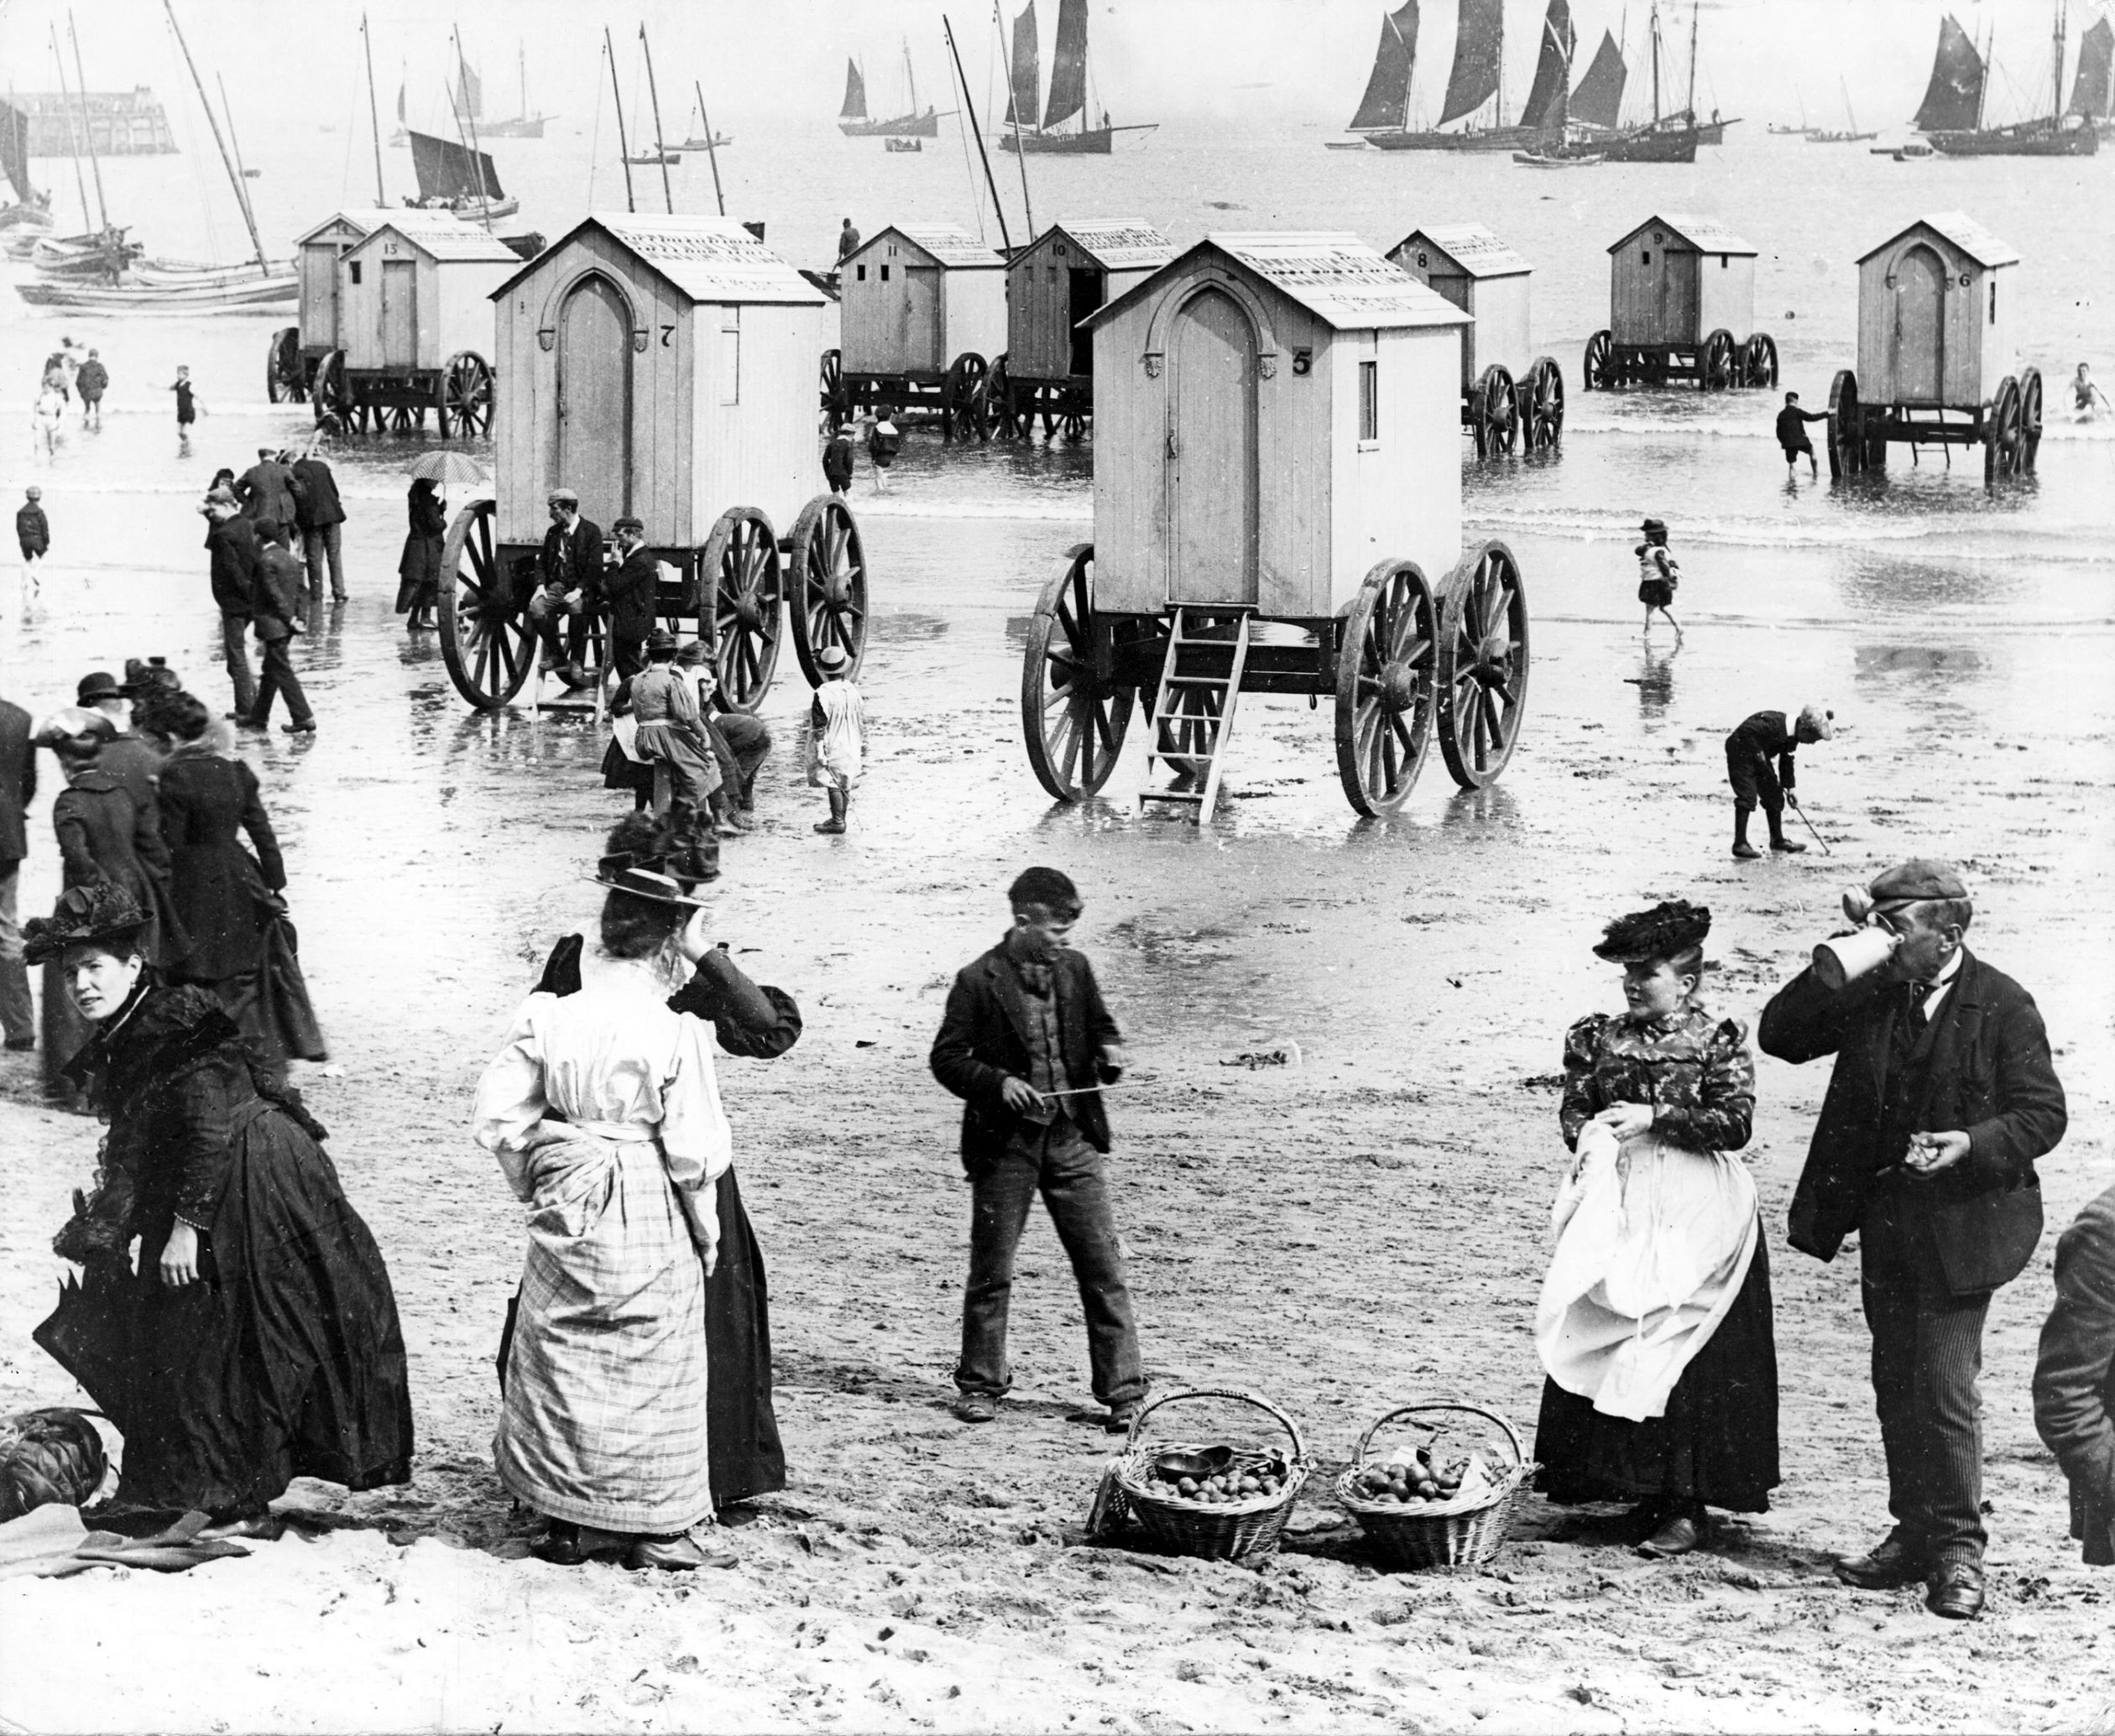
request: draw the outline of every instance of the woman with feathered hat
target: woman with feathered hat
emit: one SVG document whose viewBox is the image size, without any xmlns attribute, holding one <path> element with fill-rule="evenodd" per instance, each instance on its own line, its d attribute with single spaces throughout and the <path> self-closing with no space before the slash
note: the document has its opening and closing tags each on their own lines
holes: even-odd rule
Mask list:
<svg viewBox="0 0 2115 1736">
<path fill-rule="evenodd" d="M 597 956 L 583 963 L 577 936 L 561 941 L 478 1087 L 475 1132 L 529 1208 L 529 1254 L 502 1364 L 503 1406 L 494 1450 L 509 1491 L 551 1522 L 532 1548 L 543 1559 L 569 1565 L 602 1556 L 638 1568 L 725 1564 L 690 1534 L 713 1520 L 715 1507 L 784 1486 L 784 1462 L 771 1404 L 764 1268 L 732 1176 L 732 1146 L 710 1045 L 766 1057 L 789 1047 L 801 1029 L 791 1000 L 753 984 L 712 941 L 702 879 L 680 873 L 684 841 L 643 813 L 615 828 L 596 879 L 605 889 Z"/>
<path fill-rule="evenodd" d="M 1753 1061 L 1742 1024 L 1712 1016 L 1696 998 L 1710 912 L 1678 899 L 1610 923 L 1595 954 L 1622 967 L 1626 1014 L 1588 1015 L 1567 1033 L 1560 1129 L 1576 1154 L 1552 1212 L 1558 1240 L 1537 1313 L 1537 1342 L 1547 1374 L 1536 1445 L 1539 1488 L 1559 1501 L 1632 1500 L 1647 1556 L 1686 1554 L 1707 1537 L 1707 1508 L 1762 1512 L 1778 1479 L 1776 1364 L 1768 1263 L 1752 1181 L 1734 1153 L 1749 1143 L 1754 1097 Z"/>
<path fill-rule="evenodd" d="M 81 1382 L 125 1436 L 118 1507 L 154 1514 L 206 1512 L 221 1535 L 275 1535 L 267 1505 L 296 1477 L 316 1477 L 357 1489 L 409 1481 L 413 1437 L 404 1346 L 389 1276 L 372 1234 L 352 1208 L 298 1094 L 279 1084 L 210 994 L 197 988 L 159 986 L 143 951 L 146 913 L 126 888 L 100 883 L 65 891 L 52 916 L 24 925 L 28 956 L 55 962 L 92 1038 L 67 1066 L 109 1124 L 94 1186 L 53 1246 L 86 1270 L 35 1338 Z"/>
</svg>

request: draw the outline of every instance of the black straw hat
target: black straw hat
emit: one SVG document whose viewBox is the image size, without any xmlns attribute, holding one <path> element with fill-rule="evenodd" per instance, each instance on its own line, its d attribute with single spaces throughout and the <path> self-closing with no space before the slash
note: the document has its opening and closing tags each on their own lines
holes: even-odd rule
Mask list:
<svg viewBox="0 0 2115 1736">
<path fill-rule="evenodd" d="M 50 918 L 33 918 L 24 925 L 24 959 L 29 964 L 40 964 L 56 957 L 70 946 L 101 941 L 128 943 L 137 939 L 149 919 L 128 889 L 105 881 L 69 889 L 60 895 Z"/>
<path fill-rule="evenodd" d="M 1643 963 L 1674 958 L 1700 946 L 1710 932 L 1711 919 L 1708 908 L 1680 900 L 1665 901 L 1648 910 L 1628 914 L 1607 925 L 1603 940 L 1592 949 L 1598 957 L 1619 964 Z"/>
</svg>

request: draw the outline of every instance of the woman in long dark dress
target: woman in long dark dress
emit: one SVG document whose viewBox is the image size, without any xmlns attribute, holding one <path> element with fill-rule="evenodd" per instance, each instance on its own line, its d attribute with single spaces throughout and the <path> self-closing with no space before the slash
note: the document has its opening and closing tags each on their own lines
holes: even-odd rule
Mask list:
<svg viewBox="0 0 2115 1736">
<path fill-rule="evenodd" d="M 171 899 L 189 943 L 167 962 L 166 977 L 208 989 L 275 1073 L 283 1077 L 290 1058 L 321 1061 L 328 1057 L 310 1002 L 283 896 L 287 876 L 255 774 L 233 754 L 228 732 L 196 697 L 178 692 L 158 702 L 154 712 L 157 725 L 175 744 L 161 770 L 159 792 L 163 837 L 171 855 Z M 242 848 L 238 830 L 248 832 L 256 856 Z"/>
<path fill-rule="evenodd" d="M 413 482 L 407 498 L 408 530 L 400 561 L 400 586 L 394 612 L 407 614 L 407 631 L 433 628 L 447 523 L 445 501 L 431 479 L 420 478 Z"/>
<path fill-rule="evenodd" d="M 317 1477 L 357 1490 L 409 1480 L 413 1439 L 404 1345 L 388 1273 L 296 1094 L 276 1085 L 213 998 L 196 987 L 159 987 L 141 951 L 142 910 L 124 889 L 102 884 L 65 893 L 54 915 L 25 925 L 29 957 L 60 960 L 76 1008 L 95 1027 L 91 1042 L 68 1064 L 109 1122 L 93 1191 L 54 1243 L 55 1252 L 85 1266 L 84 1281 L 34 1335 L 117 1424 L 125 1440 L 119 1509 L 208 1513 L 220 1535 L 274 1535 L 267 1507 L 296 1476 Z"/>
<path fill-rule="evenodd" d="M 67 785 L 53 801 L 52 821 L 61 860 L 62 890 L 104 884 L 123 888 L 148 915 L 140 944 L 149 962 L 162 963 L 172 949 L 180 949 L 187 939 L 169 897 L 169 856 L 153 809 L 141 807 L 120 779 L 98 765 L 102 746 L 112 738 L 112 725 L 102 714 L 76 706 L 58 711 L 39 738 L 56 756 Z M 65 1062 L 87 1040 L 88 1029 L 76 1010 L 55 961 L 45 967 L 42 1010 L 42 1061 L 46 1095 L 63 1103 L 78 1093 L 63 1071 Z"/>
<path fill-rule="evenodd" d="M 1579 1159 L 1558 1199 L 1559 1240 L 1538 1313 L 1537 1340 L 1547 1372 L 1536 1446 L 1539 1488 L 1559 1501 L 1634 1500 L 1644 1554 L 1685 1554 L 1707 1536 L 1706 1508 L 1762 1512 L 1778 1479 L 1776 1359 L 1767 1255 L 1752 1181 L 1733 1153 L 1749 1142 L 1754 1097 L 1753 1062 L 1740 1023 L 1716 1019 L 1695 1000 L 1710 912 L 1677 900 L 1611 923 L 1595 953 L 1624 967 L 1625 1016 L 1589 1015 L 1567 1033 L 1560 1126 Z"/>
</svg>

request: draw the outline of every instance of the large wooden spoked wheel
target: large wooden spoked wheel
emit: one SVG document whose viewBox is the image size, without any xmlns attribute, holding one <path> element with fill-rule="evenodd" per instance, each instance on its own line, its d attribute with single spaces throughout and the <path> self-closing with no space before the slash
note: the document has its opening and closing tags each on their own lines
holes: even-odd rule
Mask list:
<svg viewBox="0 0 2115 1736">
<path fill-rule="evenodd" d="M 1492 364 L 1486 368 L 1474 389 L 1474 433 L 1479 457 L 1512 452 L 1517 442 L 1520 420 L 1514 383 L 1509 372 L 1501 364 Z"/>
<path fill-rule="evenodd" d="M 965 352 L 953 359 L 945 377 L 943 403 L 943 435 L 950 440 L 958 433 L 976 435 L 980 439 L 988 439 L 990 431 L 984 419 L 990 372 L 984 358 L 978 352 Z"/>
<path fill-rule="evenodd" d="M 1007 440 L 1019 438 L 1024 431 L 1014 401 L 1015 388 L 1008 370 L 1008 356 L 1003 352 L 994 359 L 986 387 L 985 399 L 986 420 L 990 435 Z"/>
<path fill-rule="evenodd" d="M 1524 714 L 1529 668 L 1528 607 L 1518 564 L 1507 545 L 1492 540 L 1468 554 L 1450 572 L 1441 602 L 1437 668 L 1437 719 L 1440 747 L 1449 773 L 1463 789 L 1481 789 L 1497 779 L 1514 752 Z"/>
<path fill-rule="evenodd" d="M 442 438 L 467 438 L 484 435 L 488 431 L 493 412 L 494 377 L 492 368 L 476 352 L 463 352 L 451 357 L 442 369 L 436 412 L 437 430 Z"/>
<path fill-rule="evenodd" d="M 846 680 L 857 677 L 867 639 L 868 582 L 861 537 L 854 518 L 843 499 L 831 494 L 812 500 L 799 515 L 791 541 L 790 605 L 795 649 L 799 664 L 811 686 L 818 686 L 824 676 L 816 657 L 824 647 L 834 645 L 847 654 Z"/>
<path fill-rule="evenodd" d="M 1617 383 L 1612 333 L 1602 329 L 1590 337 L 1585 349 L 1582 369 L 1582 388 L 1588 391 L 1613 389 Z"/>
<path fill-rule="evenodd" d="M 319 364 L 311 386 L 314 420 L 318 426 L 336 428 L 347 432 L 354 431 L 356 412 L 347 379 L 343 352 L 335 350 L 327 353 Z"/>
<path fill-rule="evenodd" d="M 843 383 L 841 350 L 832 348 L 824 351 L 821 356 L 819 375 L 820 404 L 823 415 L 829 420 L 832 432 L 843 422 L 851 409 L 849 397 Z"/>
<path fill-rule="evenodd" d="M 1415 562 L 1391 560 L 1376 565 L 1341 617 L 1336 666 L 1335 748 L 1340 781 L 1350 805 L 1363 816 L 1395 812 L 1411 795 L 1429 750 L 1436 701 L 1439 614 L 1430 585 Z"/>
<path fill-rule="evenodd" d="M 730 710 L 752 714 L 769 691 L 780 649 L 782 592 L 781 560 L 776 537 L 766 515 L 754 508 L 735 508 L 723 514 L 713 527 L 701 563 L 710 592 L 718 691 L 723 703 Z"/>
<path fill-rule="evenodd" d="M 1773 338 L 1768 333 L 1751 334 L 1743 350 L 1742 362 L 1744 384 L 1750 388 L 1768 388 L 1777 385 L 1779 375 L 1778 352 Z"/>
<path fill-rule="evenodd" d="M 1534 361 L 1522 394 L 1524 439 L 1529 451 L 1554 449 L 1559 443 L 1564 414 L 1564 389 L 1560 367 L 1553 357 L 1544 356 Z"/>
<path fill-rule="evenodd" d="M 442 656 L 454 686 L 469 703 L 481 710 L 498 709 L 515 696 L 536 665 L 536 647 L 526 611 L 526 596 L 515 597 L 510 575 L 503 571 L 494 538 L 496 502 L 487 498 L 471 502 L 455 516 L 443 547 L 438 613 Z"/>
<path fill-rule="evenodd" d="M 1068 443 L 1076 444 L 1084 440 L 1088 432 L 1092 405 L 1090 388 L 1068 386 L 1062 389 L 1059 399 L 1058 434 Z"/>
<path fill-rule="evenodd" d="M 268 345 L 267 369 L 268 402 L 299 401 L 306 396 L 306 385 L 303 374 L 298 326 L 280 327 L 273 333 Z"/>
<path fill-rule="evenodd" d="M 1026 751 L 1037 779 L 1052 797 L 1072 803 L 1089 799 L 1103 787 L 1116 764 L 1135 701 L 1135 690 L 1117 681 L 1111 621 L 1096 615 L 1094 606 L 1093 546 L 1084 544 L 1074 546 L 1037 598 L 1026 638 L 1021 688 L 1021 714 Z"/>
<path fill-rule="evenodd" d="M 1731 332 L 1721 327 L 1710 333 L 1700 354 L 1697 371 L 1700 389 L 1707 392 L 1724 391 L 1738 383 L 1739 352 Z"/>
<path fill-rule="evenodd" d="M 2018 472 L 2024 443 L 2022 394 L 2017 378 L 2008 375 L 2001 379 L 1985 424 L 1986 481 Z"/>
<path fill-rule="evenodd" d="M 2044 423 L 2044 385 L 2039 369 L 2029 367 L 2024 373 L 2021 384 L 2022 453 L 2022 468 L 2027 474 L 2034 472 Z"/>
<path fill-rule="evenodd" d="M 1864 435 L 1864 412 L 1859 400 L 1855 373 L 1846 368 L 1836 373 L 1830 388 L 1826 437 L 1830 467 L 1832 480 L 1862 472 L 1866 467 L 1866 443 Z"/>
</svg>

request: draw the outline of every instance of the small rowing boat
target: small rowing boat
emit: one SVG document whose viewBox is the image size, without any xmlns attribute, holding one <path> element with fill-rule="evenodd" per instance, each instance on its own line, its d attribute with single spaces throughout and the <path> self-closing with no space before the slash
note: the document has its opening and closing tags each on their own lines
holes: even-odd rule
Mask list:
<svg viewBox="0 0 2115 1736">
<path fill-rule="evenodd" d="M 248 311 L 294 302 L 297 298 L 297 279 L 287 274 L 226 283 L 209 283 L 188 286 L 128 283 L 112 286 L 57 280 L 16 284 L 17 294 L 31 305 L 58 307 L 85 311 L 164 312 L 187 314 Z"/>
</svg>

